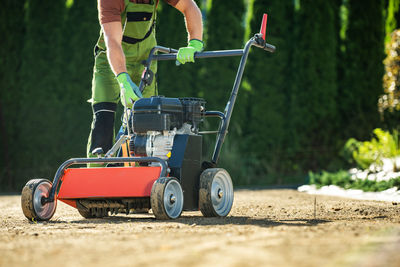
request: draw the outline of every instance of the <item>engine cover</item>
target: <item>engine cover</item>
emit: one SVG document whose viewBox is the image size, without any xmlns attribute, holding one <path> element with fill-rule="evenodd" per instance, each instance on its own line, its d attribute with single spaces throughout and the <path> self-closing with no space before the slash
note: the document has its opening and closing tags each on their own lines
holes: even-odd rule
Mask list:
<svg viewBox="0 0 400 267">
<path fill-rule="evenodd" d="M 160 96 L 154 96 L 150 98 L 142 98 L 138 100 L 134 103 L 133 110 L 133 130 L 135 133 L 139 133 L 143 134 L 149 131 L 159 131 L 159 132 L 172 130 L 175 128 L 179 129 L 182 125 L 183 121 L 183 107 L 181 103 L 178 98 L 168 98 Z"/>
<path fill-rule="evenodd" d="M 169 98 L 161 96 L 152 96 L 154 97 L 140 99 L 135 102 L 133 108 L 133 119 L 132 123 L 133 127 L 133 132 L 139 134 L 147 134 L 148 131 L 156 131 L 160 132 L 180 129 L 186 123 L 192 125 L 192 131 L 196 133 L 198 132 L 198 125 L 203 120 L 205 111 L 205 102 L 203 99 L 195 98 Z"/>
</svg>

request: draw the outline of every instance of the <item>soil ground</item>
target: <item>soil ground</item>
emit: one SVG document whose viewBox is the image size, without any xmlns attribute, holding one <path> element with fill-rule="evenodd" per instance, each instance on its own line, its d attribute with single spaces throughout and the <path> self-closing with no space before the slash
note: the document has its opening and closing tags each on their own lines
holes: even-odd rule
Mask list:
<svg viewBox="0 0 400 267">
<path fill-rule="evenodd" d="M 23 216 L 20 205 L 20 196 L 0 196 L 0 266 L 105 266 L 400 266 L 400 203 L 352 200 L 334 197 L 308 195 L 294 190 L 236 190 L 233 209 L 227 218 L 203 218 L 200 212 L 184 212 L 181 218 L 171 221 L 156 221 L 152 214 L 114 216 L 104 219 L 93 219 L 89 220 L 82 218 L 76 210 L 59 202 L 55 216 L 48 222 L 40 223 L 30 222 Z"/>
</svg>

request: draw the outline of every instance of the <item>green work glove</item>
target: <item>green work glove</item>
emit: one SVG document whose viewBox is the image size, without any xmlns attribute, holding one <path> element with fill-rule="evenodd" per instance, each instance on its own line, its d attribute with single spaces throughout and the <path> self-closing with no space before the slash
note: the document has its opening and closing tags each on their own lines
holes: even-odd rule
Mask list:
<svg viewBox="0 0 400 267">
<path fill-rule="evenodd" d="M 203 49 L 204 45 L 202 41 L 195 39 L 191 39 L 193 40 L 190 40 L 187 47 L 183 47 L 178 50 L 177 56 L 176 65 L 184 64 L 188 62 L 194 62 L 194 56 L 195 52 L 199 52 L 203 51 Z"/>
<path fill-rule="evenodd" d="M 122 104 L 127 108 L 132 108 L 133 102 L 143 97 L 138 87 L 131 79 L 128 73 L 124 72 L 123 72 L 119 74 L 118 74 L 116 78 L 118 81 L 121 91 L 120 95 Z"/>
</svg>

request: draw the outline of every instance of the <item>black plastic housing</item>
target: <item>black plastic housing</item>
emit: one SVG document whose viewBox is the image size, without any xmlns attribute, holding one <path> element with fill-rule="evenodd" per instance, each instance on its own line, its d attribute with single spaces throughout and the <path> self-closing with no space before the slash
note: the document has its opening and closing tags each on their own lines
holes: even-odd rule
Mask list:
<svg viewBox="0 0 400 267">
<path fill-rule="evenodd" d="M 183 121 L 183 108 L 181 103 L 178 98 L 168 98 L 161 96 L 155 96 L 148 98 L 142 98 L 138 100 L 134 103 L 133 110 L 134 114 L 133 119 L 133 128 L 134 132 L 139 133 L 145 133 L 148 131 L 158 131 L 171 130 L 174 128 L 181 128 Z"/>
<path fill-rule="evenodd" d="M 152 96 L 154 97 L 140 99 L 135 102 L 133 108 L 134 115 L 133 118 L 133 131 L 140 134 L 147 133 L 147 131 L 161 131 L 177 129 L 181 128 L 184 123 L 188 123 L 191 125 L 194 132 L 198 132 L 198 125 L 203 120 L 205 111 L 205 100 L 198 98 L 169 98 L 161 96 Z"/>
</svg>

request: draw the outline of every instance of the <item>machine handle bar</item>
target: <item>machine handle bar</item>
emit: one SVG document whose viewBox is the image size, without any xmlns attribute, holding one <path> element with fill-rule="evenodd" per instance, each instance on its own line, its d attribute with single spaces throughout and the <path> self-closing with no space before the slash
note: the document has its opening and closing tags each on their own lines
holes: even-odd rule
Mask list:
<svg viewBox="0 0 400 267">
<path fill-rule="evenodd" d="M 244 52 L 244 49 L 236 49 L 232 50 L 220 50 L 212 51 L 196 52 L 194 56 L 195 59 L 206 58 L 230 57 L 233 56 L 242 56 Z M 155 61 L 159 61 L 176 60 L 176 57 L 177 53 L 171 53 L 167 54 L 153 55 L 152 60 Z M 255 44 L 253 45 L 272 53 L 276 51 L 276 47 L 270 44 L 266 43 L 263 47 L 259 45 Z"/>
<path fill-rule="evenodd" d="M 204 58 L 228 57 L 231 56 L 242 56 L 243 54 L 243 49 L 238 49 L 234 50 L 220 50 L 214 51 L 196 52 L 194 56 L 195 59 Z M 173 53 L 171 54 L 166 54 L 154 55 L 152 59 L 152 60 L 161 61 L 172 60 L 176 60 L 177 53 Z"/>
</svg>

